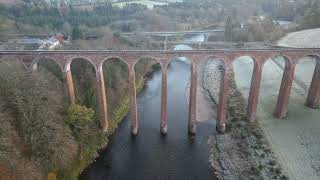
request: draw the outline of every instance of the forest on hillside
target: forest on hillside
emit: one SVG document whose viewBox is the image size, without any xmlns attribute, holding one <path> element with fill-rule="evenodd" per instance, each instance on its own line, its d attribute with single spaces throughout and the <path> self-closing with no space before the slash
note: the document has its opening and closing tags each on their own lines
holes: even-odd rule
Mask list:
<svg viewBox="0 0 320 180">
<path fill-rule="evenodd" d="M 282 0 L 280 5 L 277 1 L 263 0 L 218 0 L 214 1 L 208 0 L 186 0 L 182 2 L 171 3 L 164 6 L 156 6 L 152 9 L 148 9 L 145 5 L 131 4 L 121 8 L 113 6 L 111 2 L 100 4 L 87 9 L 80 9 L 74 6 L 70 5 L 61 6 L 58 4 L 53 5 L 44 1 L 37 1 L 37 3 L 25 3 L 14 6 L 8 6 L 0 5 L 0 15 L 1 19 L 0 30 L 1 34 L 7 33 L 42 34 L 47 34 L 60 32 L 71 35 L 74 28 L 79 28 L 83 33 L 100 34 L 105 35 L 102 29 L 109 29 L 114 33 L 118 32 L 147 31 L 176 30 L 187 30 L 211 27 L 210 28 L 224 27 L 228 18 L 232 20 L 232 26 L 239 41 L 259 41 L 269 39 L 264 37 L 266 37 L 273 33 L 275 37 L 281 35 L 271 20 L 280 20 L 293 21 L 300 25 L 297 29 L 304 29 L 320 27 L 319 21 L 316 20 L 320 18 L 320 4 L 317 0 L 301 1 L 290 1 Z M 251 19 L 258 16 L 266 16 L 266 20 L 255 22 L 243 30 L 239 30 L 241 24 L 246 24 Z M 266 30 L 265 26 L 269 26 Z M 276 38 L 269 38 L 272 40 Z"/>
<path fill-rule="evenodd" d="M 59 179 L 74 179 L 81 173 L 84 168 L 88 166 L 97 155 L 97 150 L 105 147 L 108 142 L 108 135 L 111 135 L 116 129 L 118 125 L 129 110 L 129 103 L 128 70 L 125 64 L 118 61 L 120 60 L 111 60 L 104 64 L 104 72 L 106 88 L 106 92 L 108 99 L 108 110 L 109 126 L 108 133 L 104 133 L 100 131 L 100 122 L 97 108 L 95 71 L 91 64 L 85 61 L 80 59 L 72 63 L 71 67 L 75 89 L 77 104 L 69 106 L 68 99 L 65 94 L 61 69 L 52 61 L 45 59 L 40 61 L 38 72 L 30 72 L 21 62 L 13 61 L 0 60 L 0 142 L 1 146 L 0 151 L 0 179 L 15 179 L 19 180 L 28 179 L 45 179 L 50 174 Z M 141 60 L 136 67 L 136 82 L 138 91 L 142 88 L 145 76 L 156 66 L 152 66 L 154 62 L 149 60 Z"/>
</svg>

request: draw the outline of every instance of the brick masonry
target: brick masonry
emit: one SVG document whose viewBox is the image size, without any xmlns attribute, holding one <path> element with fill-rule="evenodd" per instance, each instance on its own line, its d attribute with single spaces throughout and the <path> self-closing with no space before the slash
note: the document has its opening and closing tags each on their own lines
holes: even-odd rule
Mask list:
<svg viewBox="0 0 320 180">
<path fill-rule="evenodd" d="M 138 120 L 135 83 L 135 75 L 134 68 L 136 63 L 141 59 L 146 58 L 150 58 L 159 62 L 163 70 L 162 83 L 161 116 L 160 128 L 162 133 L 166 135 L 167 129 L 167 67 L 171 60 L 181 57 L 185 57 L 191 60 L 192 70 L 190 93 L 189 114 L 189 133 L 194 134 L 196 131 L 196 104 L 197 68 L 200 62 L 210 59 L 222 60 L 224 64 L 221 81 L 217 117 L 218 120 L 217 125 L 218 132 L 225 132 L 229 83 L 228 74 L 232 66 L 233 61 L 243 56 L 250 56 L 254 61 L 254 66 L 248 102 L 247 115 L 250 122 L 255 122 L 263 64 L 269 59 L 274 57 L 281 56 L 286 59 L 286 64 L 276 107 L 275 112 L 275 117 L 282 118 L 286 116 L 288 107 L 288 101 L 290 94 L 296 63 L 304 57 L 309 56 L 317 58 L 317 62 L 307 100 L 306 105 L 312 108 L 318 108 L 320 99 L 320 49 L 258 49 L 240 50 L 202 50 L 180 51 L 134 51 L 130 50 L 126 51 L 39 51 L 0 51 L 0 59 L 9 61 L 14 60 L 21 61 L 29 66 L 31 70 L 36 70 L 38 62 L 42 59 L 51 59 L 57 63 L 63 73 L 66 86 L 66 92 L 71 103 L 75 103 L 75 96 L 70 66 L 73 61 L 77 59 L 84 59 L 90 62 L 94 67 L 96 71 L 99 110 L 101 122 L 101 127 L 103 131 L 108 131 L 107 104 L 102 66 L 104 62 L 114 58 L 124 62 L 128 66 L 131 91 L 130 116 L 132 120 L 132 134 L 137 136 L 138 130 Z"/>
</svg>

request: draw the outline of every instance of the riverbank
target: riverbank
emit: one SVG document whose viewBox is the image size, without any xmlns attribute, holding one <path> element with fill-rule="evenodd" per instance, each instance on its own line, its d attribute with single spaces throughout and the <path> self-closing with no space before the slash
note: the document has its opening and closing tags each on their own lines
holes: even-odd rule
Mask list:
<svg viewBox="0 0 320 180">
<path fill-rule="evenodd" d="M 79 178 L 79 175 L 83 173 L 87 168 L 90 168 L 91 164 L 95 162 L 96 160 L 107 147 L 112 139 L 112 136 L 117 132 L 118 128 L 122 122 L 129 112 L 130 108 L 129 106 L 130 102 L 130 95 L 125 96 L 118 100 L 117 106 L 113 112 L 113 118 L 109 119 L 109 127 L 107 133 L 101 133 L 89 134 L 90 138 L 88 141 L 88 150 L 83 156 L 78 158 L 73 164 L 71 169 L 58 177 L 58 179 L 75 179 Z M 156 71 L 158 67 L 151 63 L 146 69 L 142 76 L 136 80 L 136 86 L 137 94 L 143 90 L 146 81 L 154 71 Z"/>
<path fill-rule="evenodd" d="M 196 118 L 197 122 L 206 122 L 211 124 L 215 124 L 215 120 L 212 118 L 216 116 L 216 112 L 213 108 L 215 107 L 215 103 L 211 100 L 212 98 L 209 93 L 206 92 L 206 89 L 203 88 L 205 84 L 209 84 L 208 83 L 204 83 L 205 79 L 205 77 L 204 68 L 206 63 L 202 62 L 199 66 L 197 80 L 197 93 L 196 112 Z M 190 79 L 185 93 L 186 95 L 187 107 L 189 103 L 190 92 Z"/>
<path fill-rule="evenodd" d="M 228 117 L 227 132 L 224 134 L 216 134 L 210 137 L 208 141 L 210 148 L 210 155 L 209 160 L 211 165 L 215 172 L 216 176 L 220 179 L 288 179 L 282 171 L 280 166 L 271 150 L 267 141 L 264 137 L 263 133 L 257 125 L 248 123 L 245 116 L 245 111 L 246 103 L 240 91 L 238 91 L 234 79 L 233 71 L 230 75 L 230 96 L 228 104 Z M 221 63 L 218 61 L 208 61 L 203 71 L 204 73 L 204 88 L 211 97 L 212 108 L 216 109 L 219 98 L 219 87 L 221 76 Z"/>
</svg>

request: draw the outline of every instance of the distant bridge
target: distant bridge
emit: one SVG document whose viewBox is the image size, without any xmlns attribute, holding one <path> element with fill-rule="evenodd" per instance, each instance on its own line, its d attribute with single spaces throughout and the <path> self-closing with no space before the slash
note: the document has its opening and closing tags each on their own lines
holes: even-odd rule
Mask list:
<svg viewBox="0 0 320 180">
<path fill-rule="evenodd" d="M 126 35 L 130 36 L 138 34 L 136 33 L 152 36 L 169 36 L 186 35 L 203 34 L 223 33 L 224 33 L 225 30 L 223 29 L 216 29 L 214 30 L 201 30 L 183 31 L 163 31 L 145 32 L 135 32 L 125 33 L 121 33 L 121 35 Z"/>
<path fill-rule="evenodd" d="M 168 38 L 171 37 L 179 36 L 192 35 L 196 35 L 203 34 L 205 35 L 205 39 L 208 39 L 209 35 L 216 34 L 224 34 L 225 30 L 223 29 L 216 29 L 212 30 L 200 30 L 182 31 L 163 31 L 145 32 L 138 32 L 120 33 L 120 34 L 124 36 L 133 36 L 138 34 L 142 34 L 146 36 L 157 37 L 161 37 L 165 38 L 164 41 L 168 41 Z"/>
<path fill-rule="evenodd" d="M 5 60 L 17 60 L 26 64 L 31 70 L 36 71 L 39 61 L 45 59 L 49 59 L 57 63 L 64 75 L 64 80 L 70 101 L 73 105 L 75 102 L 75 96 L 71 68 L 71 63 L 79 59 L 84 59 L 91 63 L 94 67 L 96 72 L 97 88 L 99 110 L 102 130 L 108 131 L 107 101 L 105 91 L 105 86 L 102 66 L 104 62 L 114 58 L 124 62 L 128 66 L 131 91 L 130 113 L 132 121 L 132 134 L 136 135 L 138 132 L 138 120 L 136 96 L 135 73 L 135 64 L 143 58 L 150 58 L 155 60 L 162 66 L 162 86 L 161 109 L 161 132 L 166 134 L 167 130 L 167 74 L 168 66 L 171 61 L 180 57 L 185 57 L 189 59 L 191 63 L 191 78 L 190 89 L 189 112 L 188 127 L 189 133 L 194 134 L 196 131 L 196 112 L 197 76 L 199 63 L 208 59 L 219 60 L 223 61 L 222 79 L 221 79 L 219 99 L 217 114 L 217 130 L 224 133 L 227 119 L 227 106 L 229 95 L 229 74 L 232 68 L 232 63 L 242 56 L 249 56 L 253 58 L 254 66 L 247 108 L 247 117 L 250 122 L 255 122 L 258 102 L 261 77 L 264 63 L 268 60 L 274 57 L 281 56 L 285 58 L 285 66 L 282 81 L 274 114 L 278 118 L 283 118 L 287 115 L 288 109 L 288 102 L 294 77 L 295 68 L 298 61 L 304 57 L 308 56 L 316 58 L 317 62 L 308 94 L 306 105 L 312 108 L 319 108 L 320 94 L 320 49 L 239 49 L 235 50 L 202 50 L 180 51 L 158 51 L 150 50 L 142 51 L 134 50 L 112 51 L 86 51 L 82 50 L 70 51 L 0 51 L 0 59 Z"/>
</svg>

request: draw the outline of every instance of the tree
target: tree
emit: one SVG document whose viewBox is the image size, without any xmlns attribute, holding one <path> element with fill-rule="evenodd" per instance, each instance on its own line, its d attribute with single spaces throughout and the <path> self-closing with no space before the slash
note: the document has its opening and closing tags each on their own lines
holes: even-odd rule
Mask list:
<svg viewBox="0 0 320 180">
<path fill-rule="evenodd" d="M 74 28 L 73 26 L 72 35 L 72 39 L 75 40 L 83 38 L 82 32 L 79 27 L 80 26 L 75 26 Z"/>
<path fill-rule="evenodd" d="M 65 118 L 65 122 L 69 125 L 72 125 L 77 128 L 81 128 L 80 129 L 89 124 L 93 119 L 94 113 L 93 109 L 89 108 L 84 107 L 86 106 L 74 105 L 72 105 L 68 108 L 67 115 Z"/>
<path fill-rule="evenodd" d="M 225 41 L 232 41 L 232 34 L 233 28 L 232 21 L 230 16 L 228 16 L 226 21 L 225 30 Z"/>
<path fill-rule="evenodd" d="M 301 23 L 304 29 L 305 28 L 316 28 L 320 27 L 320 20 L 319 22 L 320 14 L 320 8 L 315 2 L 311 7 L 307 9 L 304 15 Z"/>
</svg>

